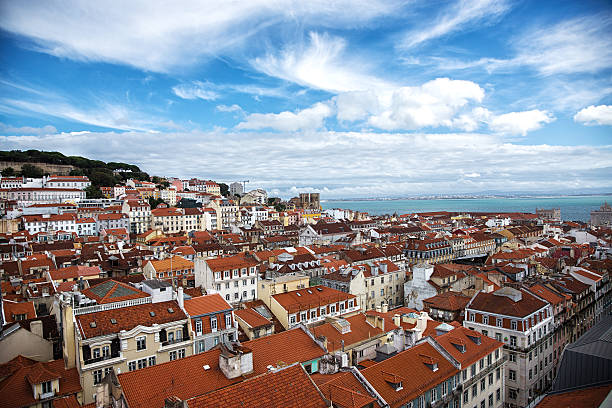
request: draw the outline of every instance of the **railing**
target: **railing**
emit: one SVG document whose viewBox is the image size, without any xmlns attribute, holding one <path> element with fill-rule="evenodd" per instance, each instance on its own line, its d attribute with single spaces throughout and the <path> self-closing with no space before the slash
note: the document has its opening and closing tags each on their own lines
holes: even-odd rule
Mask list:
<svg viewBox="0 0 612 408">
<path fill-rule="evenodd" d="M 162 347 L 168 346 L 169 345 L 181 343 L 186 342 L 191 340 L 190 336 L 186 337 L 170 340 L 162 341 L 161 343 Z"/>
<path fill-rule="evenodd" d="M 431 408 L 436 408 L 444 405 L 450 402 L 454 399 L 460 398 L 461 396 L 461 390 L 458 386 L 453 389 L 453 390 L 434 402 L 430 403 Z"/>
<path fill-rule="evenodd" d="M 118 358 L 121 356 L 120 353 L 115 353 L 117 354 L 112 354 L 110 355 L 97 357 L 88 359 L 84 359 L 84 365 L 87 365 L 92 364 L 111 359 Z"/>
<path fill-rule="evenodd" d="M 73 314 L 74 316 L 91 313 L 108 310 L 117 309 L 125 307 L 143 304 L 152 303 L 152 297 L 147 297 L 145 298 L 133 299 L 120 302 L 90 306 L 78 308 L 73 309 Z"/>
</svg>

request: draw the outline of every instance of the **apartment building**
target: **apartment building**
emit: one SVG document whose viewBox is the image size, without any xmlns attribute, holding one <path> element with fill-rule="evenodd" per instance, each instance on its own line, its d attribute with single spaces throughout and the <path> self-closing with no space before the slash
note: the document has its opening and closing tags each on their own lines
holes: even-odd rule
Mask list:
<svg viewBox="0 0 612 408">
<path fill-rule="evenodd" d="M 132 306 L 74 315 L 74 330 L 77 364 L 83 390 L 84 404 L 94 402 L 95 387 L 112 369 L 117 373 L 132 371 L 192 355 L 192 340 L 189 333 L 189 320 L 176 301 L 138 304 Z"/>
<path fill-rule="evenodd" d="M 307 325 L 323 321 L 327 318 L 355 313 L 360 310 L 357 298 L 356 296 L 323 286 L 318 286 L 281 293 L 271 296 L 267 305 L 272 312 L 287 330 L 300 324 Z"/>
<path fill-rule="evenodd" d="M 206 221 L 208 213 L 199 208 L 156 208 L 151 211 L 151 225 L 152 229 L 160 230 L 164 233 L 177 233 L 187 231 L 194 231 L 205 230 L 209 222 Z"/>
<path fill-rule="evenodd" d="M 147 202 L 140 200 L 125 200 L 122 207 L 122 213 L 128 214 L 129 220 L 129 230 L 131 234 L 142 234 L 150 229 L 151 221 L 151 210 L 150 206 Z"/>
<path fill-rule="evenodd" d="M 553 381 L 553 337 L 554 327 L 553 310 L 550 303 L 522 288 L 503 287 L 492 293 L 477 292 L 465 308 L 464 326 L 504 343 L 504 354 L 507 360 L 505 372 L 505 400 L 510 407 L 523 407 L 548 388 Z"/>
<path fill-rule="evenodd" d="M 209 294 L 216 293 L 220 294 L 227 302 L 234 305 L 245 301 L 249 301 L 257 299 L 258 267 L 258 263 L 253 257 L 243 254 L 223 258 L 209 259 L 205 259 L 201 257 L 196 257 L 195 262 L 195 285 L 204 288 Z"/>
<path fill-rule="evenodd" d="M 174 280 L 178 281 L 180 280 L 183 286 L 193 287 L 195 283 L 194 276 L 194 263 L 180 256 L 176 255 L 162 260 L 151 260 L 146 263 L 143 269 L 143 273 L 147 279 L 157 279 L 169 281 Z"/>
<path fill-rule="evenodd" d="M 453 259 L 452 245 L 447 240 L 439 238 L 433 239 L 412 239 L 407 242 L 405 253 L 407 262 L 411 264 L 426 262 L 432 264 L 448 262 Z"/>
<path fill-rule="evenodd" d="M 68 188 L 85 190 L 87 187 L 91 186 L 91 183 L 87 176 L 61 176 L 53 175 L 46 178 L 42 180 L 46 188 Z"/>
<path fill-rule="evenodd" d="M 212 294 L 184 300 L 183 308 L 190 320 L 190 329 L 193 339 L 193 354 L 203 353 L 218 345 L 219 343 L 236 341 L 238 337 L 237 328 L 233 314 L 233 308 L 218 294 Z M 179 304 L 181 301 L 180 296 L 183 293 L 179 293 Z"/>
<path fill-rule="evenodd" d="M 61 203 L 67 201 L 77 201 L 86 198 L 86 192 L 80 189 L 66 188 L 57 188 L 23 187 L 18 189 L 8 190 L 7 199 L 11 201 L 17 201 L 18 207 L 26 207 L 34 204 L 57 203 Z"/>
<path fill-rule="evenodd" d="M 104 229 L 118 229 L 122 228 L 129 231 L 130 227 L 129 222 L 129 218 L 126 214 L 120 213 L 102 213 L 97 216 L 97 227 L 98 231 L 102 231 Z"/>
</svg>

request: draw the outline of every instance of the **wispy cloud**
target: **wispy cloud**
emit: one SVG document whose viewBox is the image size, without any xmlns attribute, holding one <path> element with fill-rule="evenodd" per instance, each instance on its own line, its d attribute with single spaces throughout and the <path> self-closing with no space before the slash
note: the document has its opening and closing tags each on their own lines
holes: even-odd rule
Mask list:
<svg viewBox="0 0 612 408">
<path fill-rule="evenodd" d="M 431 40 L 468 29 L 473 29 L 484 23 L 489 23 L 507 12 L 510 8 L 510 3 L 505 0 L 462 0 L 443 11 L 441 15 L 432 23 L 428 21 L 423 27 L 405 33 L 399 47 L 406 49 L 411 48 Z"/>
<path fill-rule="evenodd" d="M 310 31 L 307 42 L 288 43 L 281 53 L 270 52 L 263 56 L 251 60 L 251 65 L 257 70 L 268 75 L 308 87 L 333 92 L 340 92 L 387 88 L 393 85 L 389 82 L 376 77 L 367 72 L 368 63 L 346 54 L 347 45 L 346 40 L 340 37 Z"/>
<path fill-rule="evenodd" d="M 17 127 L 11 126 L 0 122 L 0 133 L 7 134 L 32 134 L 36 135 L 45 134 L 52 134 L 57 132 L 57 130 L 54 126 L 48 125 L 41 127 L 33 127 L 29 126 L 21 127 Z"/>
<path fill-rule="evenodd" d="M 204 83 L 200 81 L 195 81 L 188 84 L 183 84 L 177 85 L 172 88 L 173 93 L 177 96 L 183 99 L 193 100 L 198 99 L 209 101 L 213 101 L 219 98 L 219 94 L 216 92 L 210 89 L 212 87 L 208 83 Z"/>
<path fill-rule="evenodd" d="M 102 61 L 129 65 L 149 71 L 168 72 L 180 67 L 188 67 L 202 60 L 222 54 L 226 55 L 243 46 L 246 39 L 259 35 L 272 26 L 288 23 L 299 25 L 315 24 L 337 28 L 348 28 L 365 25 L 379 17 L 397 12 L 402 5 L 401 1 L 373 0 L 343 0 L 331 2 L 320 0 L 306 1 L 282 0 L 278 1 L 256 0 L 245 2 L 221 2 L 190 0 L 182 1 L 180 7 L 166 1 L 93 2 L 86 0 L 74 0 L 67 2 L 37 0 L 29 2 L 0 2 L 0 28 L 28 38 L 35 42 L 37 50 L 61 57 L 85 61 Z"/>
</svg>

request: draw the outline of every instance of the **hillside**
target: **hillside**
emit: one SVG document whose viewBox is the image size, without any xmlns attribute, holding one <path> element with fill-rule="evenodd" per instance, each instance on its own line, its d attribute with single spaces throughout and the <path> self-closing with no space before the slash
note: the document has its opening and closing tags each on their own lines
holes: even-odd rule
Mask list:
<svg viewBox="0 0 612 408">
<path fill-rule="evenodd" d="M 105 162 L 98 160 L 93 160 L 79 156 L 66 156 L 59 152 L 50 152 L 34 150 L 21 151 L 17 150 L 10 151 L 0 151 L 0 162 L 16 163 L 15 168 L 22 168 L 19 172 L 12 168 L 5 168 L 2 172 L 3 176 L 24 175 L 28 177 L 40 177 L 46 173 L 41 167 L 36 166 L 37 163 L 43 164 L 73 166 L 68 175 L 86 175 L 90 180 L 93 186 L 87 191 L 88 197 L 95 198 L 101 196 L 99 186 L 111 186 L 121 183 L 130 178 L 146 181 L 150 181 L 149 174 L 140 170 L 139 166 L 118 162 Z M 115 174 L 114 170 L 121 170 Z"/>
</svg>

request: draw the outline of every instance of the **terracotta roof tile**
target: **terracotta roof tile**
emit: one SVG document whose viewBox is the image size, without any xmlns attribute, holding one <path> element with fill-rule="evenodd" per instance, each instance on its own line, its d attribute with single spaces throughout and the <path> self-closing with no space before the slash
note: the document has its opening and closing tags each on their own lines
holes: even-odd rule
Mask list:
<svg viewBox="0 0 612 408">
<path fill-rule="evenodd" d="M 254 310 L 255 309 L 248 308 L 244 309 L 241 309 L 234 312 L 235 317 L 241 320 L 245 323 L 252 328 L 255 328 L 269 325 L 273 325 L 273 322 L 267 319 Z"/>
<path fill-rule="evenodd" d="M 461 363 L 462 367 L 466 368 L 475 362 L 485 357 L 499 348 L 503 348 L 503 343 L 501 342 L 464 327 L 458 327 L 449 332 L 440 336 L 436 337 L 436 341 L 445 349 L 457 360 Z M 476 344 L 469 336 L 480 338 L 480 344 Z M 464 345 L 464 352 L 461 351 L 456 346 Z"/>
<path fill-rule="evenodd" d="M 317 388 L 300 364 L 295 364 L 274 372 L 267 373 L 251 379 L 208 394 L 190 399 L 188 405 L 195 408 L 201 407 L 238 408 L 259 406 L 295 408 L 324 408 L 328 406 Z"/>
<path fill-rule="evenodd" d="M 184 307 L 188 315 L 191 317 L 225 311 L 230 310 L 233 308 L 218 294 L 201 296 L 190 299 L 184 301 Z"/>
<path fill-rule="evenodd" d="M 36 312 L 33 301 L 27 302 L 16 302 L 6 299 L 2 302 L 4 311 L 4 315 L 7 322 L 14 322 L 17 315 L 26 315 L 25 319 L 31 319 L 36 317 Z"/>
<path fill-rule="evenodd" d="M 291 291 L 285 293 L 277 294 L 272 296 L 284 309 L 288 311 L 300 309 L 304 307 L 308 308 L 312 308 L 316 306 L 326 305 L 332 303 L 356 298 L 356 296 L 351 294 L 346 293 L 320 285 L 308 288 Z"/>
<path fill-rule="evenodd" d="M 343 345 L 347 347 L 372 338 L 379 337 L 386 332 L 374 326 L 367 322 L 365 314 L 360 313 L 356 315 L 348 317 L 344 319 L 350 324 L 350 331 L 343 334 L 331 323 L 325 323 L 312 329 L 314 337 L 325 336 L 327 340 L 327 350 L 331 352 L 342 349 Z M 390 331 L 397 327 L 394 325 L 388 329 L 385 324 L 386 331 Z"/>
<path fill-rule="evenodd" d="M 160 324 L 187 319 L 187 317 L 181 309 L 176 301 L 165 301 L 167 302 L 151 303 L 79 315 L 75 317 L 78 328 L 83 338 L 89 338 L 116 333 L 118 333 L 122 330 L 130 330 L 138 325 L 150 327 L 154 324 Z M 112 319 L 117 323 L 112 323 Z"/>
<path fill-rule="evenodd" d="M 612 390 L 612 384 L 602 386 L 589 388 L 555 394 L 550 394 L 544 397 L 536 407 L 537 408 L 596 408 L 601 407 L 603 402 Z"/>
<path fill-rule="evenodd" d="M 116 281 L 112 279 L 83 290 L 82 293 L 89 298 L 95 300 L 99 304 L 111 303 L 134 299 L 150 297 L 150 295 L 124 283 Z"/>
<path fill-rule="evenodd" d="M 517 317 L 525 317 L 545 307 L 547 304 L 525 290 L 521 289 L 522 299 L 516 302 L 506 296 L 495 295 L 498 292 L 489 293 L 479 292 L 469 305 L 469 309 Z"/>
</svg>

